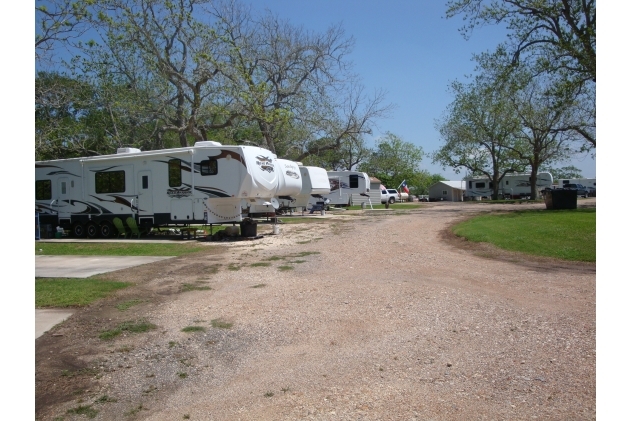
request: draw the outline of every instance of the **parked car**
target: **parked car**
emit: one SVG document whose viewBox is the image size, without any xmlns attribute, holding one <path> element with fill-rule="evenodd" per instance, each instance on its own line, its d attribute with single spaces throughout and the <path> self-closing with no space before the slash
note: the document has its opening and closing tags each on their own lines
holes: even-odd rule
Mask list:
<svg viewBox="0 0 631 421">
<path fill-rule="evenodd" d="M 577 196 L 588 197 L 588 190 L 584 185 L 580 184 L 569 183 L 571 184 L 567 184 L 563 185 L 563 189 L 568 190 L 576 190 L 577 192 Z"/>
<path fill-rule="evenodd" d="M 596 197 L 596 188 L 594 187 L 587 187 L 588 191 L 588 197 Z"/>
<path fill-rule="evenodd" d="M 399 197 L 398 191 L 395 189 L 382 189 L 381 192 L 381 203 L 383 204 L 388 203 L 393 204 Z"/>
<path fill-rule="evenodd" d="M 429 196 L 427 195 L 418 195 L 418 200 L 421 202 L 429 202 Z"/>
</svg>

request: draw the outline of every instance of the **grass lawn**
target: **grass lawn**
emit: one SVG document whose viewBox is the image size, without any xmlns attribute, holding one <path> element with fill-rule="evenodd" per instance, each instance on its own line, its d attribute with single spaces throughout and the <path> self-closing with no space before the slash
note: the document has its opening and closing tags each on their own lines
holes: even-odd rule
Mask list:
<svg viewBox="0 0 631 421">
<path fill-rule="evenodd" d="M 210 250 L 212 247 L 199 245 L 192 243 L 183 243 L 179 244 L 169 243 L 162 244 L 158 243 L 136 243 L 126 242 L 104 243 L 93 243 L 83 242 L 79 241 L 71 243 L 65 243 L 35 242 L 35 255 L 89 255 L 112 256 L 178 256 L 205 250 Z"/>
<path fill-rule="evenodd" d="M 596 209 L 576 209 L 574 210 L 563 210 L 521 211 L 504 214 L 497 214 L 480 216 L 459 224 L 452 228 L 455 234 L 474 242 L 487 242 L 503 249 L 535 255 L 553 257 L 573 261 L 596 262 Z"/>
<path fill-rule="evenodd" d="M 124 282 L 106 281 L 95 278 L 87 278 L 83 279 L 75 278 L 35 278 L 35 304 L 36 308 L 50 307 L 75 307 L 88 305 L 98 299 L 103 298 L 115 291 L 129 286 L 132 284 Z"/>
</svg>

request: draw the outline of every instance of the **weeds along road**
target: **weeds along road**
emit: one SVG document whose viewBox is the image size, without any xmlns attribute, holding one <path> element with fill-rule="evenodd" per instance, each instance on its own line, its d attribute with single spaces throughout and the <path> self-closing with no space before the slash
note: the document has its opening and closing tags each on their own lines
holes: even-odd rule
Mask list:
<svg viewBox="0 0 631 421">
<path fill-rule="evenodd" d="M 130 419 L 162 421 L 168 419 L 215 420 L 468 420 L 500 419 L 595 420 L 595 265 L 533 259 L 453 239 L 446 228 L 462 218 L 503 205 L 433 203 L 421 209 L 401 214 L 386 212 L 328 219 L 320 223 L 281 225 L 281 234 L 249 242 L 221 243 L 223 254 L 202 253 L 108 274 L 112 279 L 124 279 L 138 284 L 111 298 L 83 309 L 36 341 L 36 408 L 38 420 L 85 419 L 86 413 L 98 420 Z M 140 320 L 156 326 L 145 333 L 125 333 L 109 341 L 99 339 L 100 332 Z M 124 311 L 117 310 L 116 304 L 140 299 L 141 303 Z M 595 206 L 595 200 L 579 201 L 580 206 Z"/>
</svg>

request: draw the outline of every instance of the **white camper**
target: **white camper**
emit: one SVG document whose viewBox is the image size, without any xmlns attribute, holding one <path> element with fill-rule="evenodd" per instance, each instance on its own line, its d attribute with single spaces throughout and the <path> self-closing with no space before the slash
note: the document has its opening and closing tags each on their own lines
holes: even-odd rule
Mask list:
<svg viewBox="0 0 631 421">
<path fill-rule="evenodd" d="M 516 198 L 516 199 L 529 197 L 531 193 L 530 173 L 510 173 L 501 178 L 498 194 L 506 198 Z M 492 181 L 488 177 L 476 178 L 468 178 L 463 179 L 466 184 L 465 191 L 465 198 L 472 200 L 478 200 L 483 197 L 491 198 L 493 191 Z M 536 191 L 539 192 L 547 188 L 551 188 L 553 180 L 552 175 L 548 172 L 537 173 Z"/>
<path fill-rule="evenodd" d="M 140 152 L 134 148 L 120 148 L 117 154 L 100 156 L 35 162 L 36 196 L 35 205 L 41 224 L 48 224 L 70 230 L 76 237 L 108 237 L 114 234 L 114 222 L 126 221 L 130 216 L 136 224 L 144 228 L 175 225 L 235 223 L 241 221 L 241 199 L 272 197 L 277 190 L 279 170 L 275 165 L 276 156 L 268 150 L 253 146 L 230 146 L 210 141 L 201 141 L 190 147 Z"/>
<path fill-rule="evenodd" d="M 249 216 L 255 216 L 263 214 L 275 214 L 276 212 L 291 208 L 291 205 L 294 200 L 293 196 L 299 194 L 302 188 L 303 182 L 298 162 L 278 158 L 274 160 L 275 167 L 278 168 L 278 183 L 272 195 L 266 198 L 257 198 L 243 199 L 242 206 Z"/>
<path fill-rule="evenodd" d="M 308 203 L 312 206 L 316 205 L 320 202 L 328 202 L 327 206 L 349 206 L 353 204 L 352 196 L 358 194 L 367 197 L 370 190 L 370 178 L 366 173 L 354 171 L 328 171 L 327 176 L 329 180 L 330 188 L 330 193 L 322 195 L 319 197 L 311 197 Z"/>
<path fill-rule="evenodd" d="M 560 179 L 555 182 L 557 186 L 557 188 L 563 188 L 564 185 L 569 184 L 581 184 L 585 186 L 585 187 L 592 188 L 595 190 L 596 186 L 596 178 L 581 178 L 579 179 Z"/>
<path fill-rule="evenodd" d="M 312 198 L 320 199 L 322 196 L 331 193 L 330 184 L 327 172 L 324 168 L 309 166 L 300 166 L 300 170 L 303 182 L 302 188 L 299 194 L 295 198 L 293 205 L 295 209 L 299 208 L 303 211 L 307 210 L 309 203 Z"/>
</svg>

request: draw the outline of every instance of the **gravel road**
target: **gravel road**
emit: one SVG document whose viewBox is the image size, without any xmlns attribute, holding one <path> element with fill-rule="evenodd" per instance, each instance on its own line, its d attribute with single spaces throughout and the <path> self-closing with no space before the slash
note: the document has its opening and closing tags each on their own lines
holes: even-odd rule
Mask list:
<svg viewBox="0 0 631 421">
<path fill-rule="evenodd" d="M 544 204 L 490 205 L 466 203 L 431 203 L 418 210 L 403 212 L 334 212 L 336 216 L 314 223 L 281 225 L 280 233 L 252 241 L 206 243 L 209 251 L 108 274 L 108 278 L 132 281 L 136 285 L 82 310 L 36 340 L 36 420 L 85 420 L 87 415 L 96 420 L 528 420 L 592 420 L 596 418 L 596 266 L 521 256 L 462 241 L 449 235 L 448 226 L 475 213 L 529 208 L 544 209 Z M 126 322 L 146 321 L 157 327 L 145 333 L 125 333 L 107 342 L 98 334 Z M 580 206 L 595 206 L 595 198 L 578 201 Z M 271 233 L 271 226 L 258 225 L 259 234 Z M 120 303 L 137 303 L 122 311 Z"/>
</svg>

